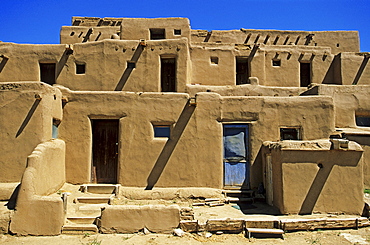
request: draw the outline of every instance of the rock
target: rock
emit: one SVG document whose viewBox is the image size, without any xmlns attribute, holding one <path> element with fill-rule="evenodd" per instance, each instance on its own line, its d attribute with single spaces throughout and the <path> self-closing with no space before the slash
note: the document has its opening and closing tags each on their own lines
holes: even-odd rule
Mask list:
<svg viewBox="0 0 370 245">
<path fill-rule="evenodd" d="M 174 235 L 179 236 L 180 237 L 184 235 L 186 233 L 181 229 L 178 228 L 173 230 Z"/>
</svg>

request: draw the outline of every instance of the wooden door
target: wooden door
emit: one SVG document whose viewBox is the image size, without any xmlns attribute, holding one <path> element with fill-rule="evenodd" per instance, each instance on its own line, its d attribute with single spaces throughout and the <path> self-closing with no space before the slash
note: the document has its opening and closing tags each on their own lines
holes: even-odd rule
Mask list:
<svg viewBox="0 0 370 245">
<path fill-rule="evenodd" d="M 164 92 L 176 92 L 176 59 L 174 58 L 161 58 L 161 91 Z"/>
<path fill-rule="evenodd" d="M 102 120 L 92 120 L 93 142 L 93 149 L 92 153 L 93 157 L 92 176 L 93 182 L 100 183 L 117 183 L 118 154 L 118 140 L 119 124 L 119 120 Z"/>
<path fill-rule="evenodd" d="M 227 188 L 249 188 L 249 170 L 248 147 L 248 124 L 235 124 L 233 125 L 224 125 L 223 133 L 224 153 L 224 186 Z"/>
</svg>

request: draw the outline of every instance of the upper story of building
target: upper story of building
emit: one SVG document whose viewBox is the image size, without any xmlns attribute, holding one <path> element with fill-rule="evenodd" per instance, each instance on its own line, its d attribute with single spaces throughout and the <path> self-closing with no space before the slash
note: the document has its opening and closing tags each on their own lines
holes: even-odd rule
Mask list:
<svg viewBox="0 0 370 245">
<path fill-rule="evenodd" d="M 63 26 L 60 35 L 61 45 L 37 45 L 6 43 L 0 43 L 0 82 L 19 81 L 43 81 L 50 84 L 59 84 L 74 90 L 99 91 L 166 92 L 178 92 L 207 91 L 211 87 L 232 87 L 236 89 L 257 84 L 269 87 L 296 89 L 301 87 L 306 88 L 311 84 L 332 84 L 341 85 L 370 84 L 370 69 L 368 65 L 369 53 L 360 53 L 358 31 L 322 31 L 318 32 L 263 30 L 249 30 L 245 29 L 224 31 L 191 30 L 189 20 L 185 18 L 106 18 L 72 17 L 72 26 Z"/>
</svg>

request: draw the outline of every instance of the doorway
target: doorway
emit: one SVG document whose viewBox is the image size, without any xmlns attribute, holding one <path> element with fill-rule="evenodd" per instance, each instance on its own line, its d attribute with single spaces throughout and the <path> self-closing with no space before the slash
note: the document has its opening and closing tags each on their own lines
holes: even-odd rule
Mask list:
<svg viewBox="0 0 370 245">
<path fill-rule="evenodd" d="M 305 63 L 301 62 L 300 65 L 300 86 L 303 87 L 308 87 L 308 86 L 311 82 L 311 63 Z"/>
<path fill-rule="evenodd" d="M 224 188 L 232 188 L 249 189 L 249 153 L 248 149 L 249 141 L 249 124 L 225 124 L 223 127 L 223 133 L 224 155 Z"/>
<path fill-rule="evenodd" d="M 54 63 L 39 63 L 40 69 L 40 79 L 41 81 L 51 85 L 55 84 L 56 80 L 56 64 Z"/>
<path fill-rule="evenodd" d="M 249 83 L 248 82 L 249 74 L 249 67 L 248 58 L 246 57 L 236 57 L 236 85 L 245 84 Z"/>
<path fill-rule="evenodd" d="M 92 136 L 93 140 L 92 145 L 92 182 L 97 183 L 110 183 L 115 184 L 117 183 L 118 155 L 118 147 L 119 119 L 95 119 L 91 120 L 92 124 Z"/>
<path fill-rule="evenodd" d="M 176 92 L 176 58 L 171 57 L 173 58 L 161 58 L 161 91 L 164 92 Z"/>
</svg>

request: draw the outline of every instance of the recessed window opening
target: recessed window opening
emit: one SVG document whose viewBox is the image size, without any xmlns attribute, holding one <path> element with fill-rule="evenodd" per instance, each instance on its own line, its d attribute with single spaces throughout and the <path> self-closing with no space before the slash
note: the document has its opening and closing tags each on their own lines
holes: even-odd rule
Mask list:
<svg viewBox="0 0 370 245">
<path fill-rule="evenodd" d="M 181 29 L 174 29 L 174 35 L 181 35 Z"/>
<path fill-rule="evenodd" d="M 249 62 L 247 57 L 236 57 L 236 85 L 245 84 L 249 83 L 250 72 L 249 69 Z"/>
<path fill-rule="evenodd" d="M 279 59 L 275 59 L 273 60 L 272 61 L 272 66 L 278 67 L 281 66 L 281 60 Z"/>
<path fill-rule="evenodd" d="M 152 40 L 165 39 L 165 29 L 153 28 L 154 29 L 150 29 L 150 39 Z"/>
<path fill-rule="evenodd" d="M 355 118 L 356 124 L 357 126 L 362 127 L 370 127 L 370 114 L 366 115 L 361 114 L 359 115 L 356 114 Z"/>
<path fill-rule="evenodd" d="M 127 68 L 133 69 L 136 68 L 136 63 L 133 61 L 127 61 Z"/>
<path fill-rule="evenodd" d="M 155 138 L 170 138 L 171 127 L 168 125 L 153 125 L 154 135 Z"/>
<path fill-rule="evenodd" d="M 217 57 L 212 57 L 210 58 L 211 64 L 217 65 L 219 61 L 219 58 Z"/>
<path fill-rule="evenodd" d="M 58 138 L 58 128 L 59 126 L 61 121 L 58 119 L 53 118 L 52 133 L 52 138 L 54 139 Z"/>
<path fill-rule="evenodd" d="M 40 80 L 51 85 L 55 84 L 56 80 L 56 64 L 54 63 L 39 63 L 40 69 Z"/>
<path fill-rule="evenodd" d="M 281 127 L 280 130 L 280 140 L 300 140 L 301 138 L 300 132 L 300 128 L 296 127 Z"/>
<path fill-rule="evenodd" d="M 76 33 L 72 31 L 70 34 L 70 36 L 72 36 Z"/>
<path fill-rule="evenodd" d="M 307 62 L 300 62 L 300 86 L 303 87 L 308 87 L 308 86 L 311 82 L 311 63 Z"/>
<path fill-rule="evenodd" d="M 76 74 L 85 74 L 86 70 L 86 64 L 82 63 L 76 63 Z"/>
</svg>

